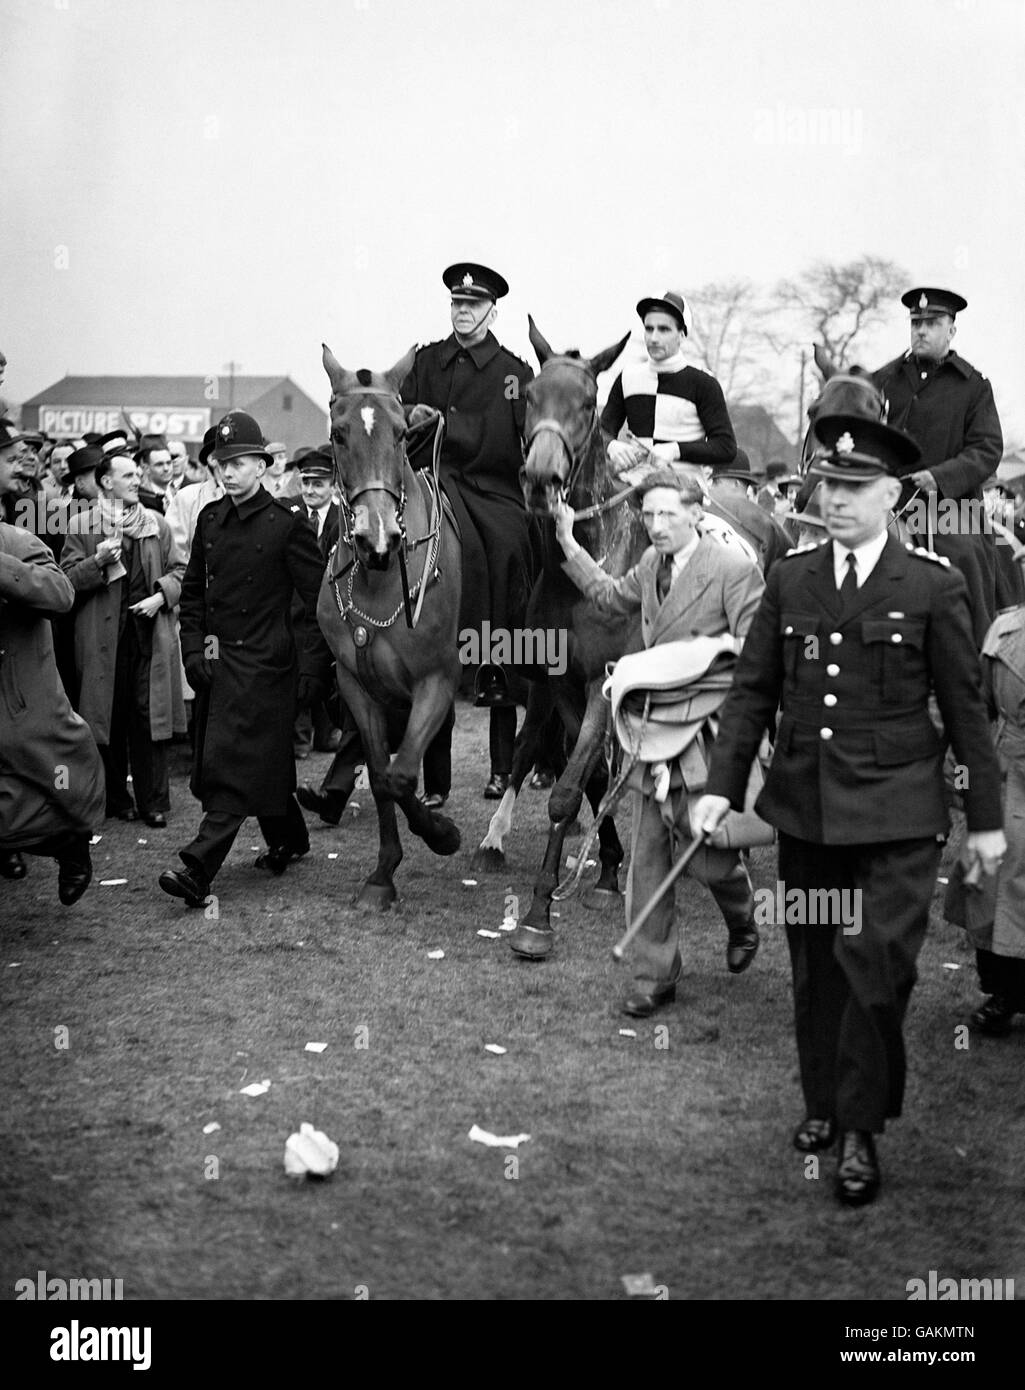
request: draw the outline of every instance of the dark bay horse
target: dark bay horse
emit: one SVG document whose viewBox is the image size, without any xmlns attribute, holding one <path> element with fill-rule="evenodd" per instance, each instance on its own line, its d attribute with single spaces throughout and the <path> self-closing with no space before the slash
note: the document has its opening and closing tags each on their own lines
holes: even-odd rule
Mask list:
<svg viewBox="0 0 1025 1390">
<path fill-rule="evenodd" d="M 803 442 L 800 469 L 807 476 L 797 495 L 796 506 L 799 511 L 803 510 L 820 479 L 808 471 L 821 446 L 815 432 L 815 421 L 820 415 L 839 414 L 851 414 L 886 422 L 887 403 L 866 369 L 856 365 L 846 369 L 839 369 L 822 346 L 815 343 L 813 353 L 816 365 L 823 378 L 823 387 L 819 395 L 808 407 L 809 426 Z"/>
<path fill-rule="evenodd" d="M 629 337 L 588 359 L 572 353 L 555 354 L 530 318 L 530 339 L 542 369 L 526 389 L 525 465 L 521 475 L 526 506 L 542 520 L 542 567 L 528 606 L 527 627 L 558 633 L 566 645 L 569 660 L 564 675 L 551 675 L 546 687 L 534 687 L 514 756 L 512 780 L 478 852 L 478 862 L 502 863 L 502 839 L 510 831 L 514 801 L 534 759 L 533 731 L 553 702 L 573 747 L 567 763 L 551 793 L 548 809 L 551 828 L 529 908 L 508 940 L 513 952 L 530 959 L 541 959 L 552 951 L 551 902 L 560 872 L 565 837 L 585 794 L 596 811 L 607 781 L 602 756 L 607 710 L 600 692 L 607 662 L 640 643 L 638 618 L 612 619 L 597 612 L 562 571 L 563 556 L 551 517 L 552 503 L 563 498 L 578 512 L 575 536 L 611 575 L 622 575 L 649 543 L 637 510 L 627 505 L 632 489 L 616 482 L 609 467 L 597 410 L 597 374 L 615 362 Z M 618 869 L 625 855 L 610 818 L 602 824 L 599 853 L 601 868 L 595 892 L 618 895 Z"/>
<path fill-rule="evenodd" d="M 330 406 L 331 438 L 340 493 L 340 537 L 327 569 L 318 605 L 318 622 L 336 658 L 339 689 L 360 731 L 379 820 L 380 846 L 377 866 L 359 892 L 357 903 L 386 909 L 396 899 L 393 876 L 402 858 L 395 807 L 400 805 L 409 826 L 436 854 L 451 855 L 460 847 L 459 831 L 451 820 L 424 807 L 414 794 L 424 750 L 443 722 L 461 677 L 457 638 L 461 579 L 460 542 L 433 475 L 412 472 L 405 451 L 407 424 L 398 392 L 413 363 L 414 349 L 384 374 L 345 371 L 325 345 L 322 359 L 332 387 Z M 404 732 L 396 749 L 389 745 L 388 725 L 406 714 Z"/>
</svg>

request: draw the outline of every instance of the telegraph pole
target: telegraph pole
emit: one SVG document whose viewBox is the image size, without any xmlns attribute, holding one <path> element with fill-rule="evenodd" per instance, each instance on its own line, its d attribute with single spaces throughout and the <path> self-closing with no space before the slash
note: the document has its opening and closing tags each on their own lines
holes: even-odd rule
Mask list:
<svg viewBox="0 0 1025 1390">
<path fill-rule="evenodd" d="M 225 364 L 225 368 L 229 373 L 229 398 L 228 407 L 230 411 L 234 408 L 234 400 L 235 378 L 236 371 L 243 365 L 232 360 Z"/>
</svg>

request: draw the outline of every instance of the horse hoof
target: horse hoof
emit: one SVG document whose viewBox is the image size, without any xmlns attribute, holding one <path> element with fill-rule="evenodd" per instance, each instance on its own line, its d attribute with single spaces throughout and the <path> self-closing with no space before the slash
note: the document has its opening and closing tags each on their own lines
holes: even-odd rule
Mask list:
<svg viewBox="0 0 1025 1390">
<path fill-rule="evenodd" d="M 396 901 L 398 895 L 393 885 L 382 885 L 369 883 L 364 884 L 354 900 L 355 906 L 378 911 L 388 911 Z"/>
<path fill-rule="evenodd" d="M 474 869 L 486 872 L 496 872 L 504 868 L 506 864 L 506 857 L 503 851 L 494 847 L 486 847 L 480 846 L 474 853 L 471 864 Z"/>
<path fill-rule="evenodd" d="M 612 904 L 619 904 L 622 900 L 622 893 L 618 890 L 593 886 L 584 893 L 581 900 L 585 907 L 594 910 L 601 910 Z"/>
<path fill-rule="evenodd" d="M 442 856 L 450 856 L 459 850 L 461 843 L 461 834 L 455 823 L 447 817 L 435 814 L 431 818 L 431 824 L 425 831 L 422 837 L 426 845 L 436 854 Z"/>
<path fill-rule="evenodd" d="M 521 921 L 508 939 L 508 945 L 513 952 L 522 958 L 537 960 L 546 958 L 554 950 L 554 932 L 550 929 L 533 928 Z"/>
</svg>

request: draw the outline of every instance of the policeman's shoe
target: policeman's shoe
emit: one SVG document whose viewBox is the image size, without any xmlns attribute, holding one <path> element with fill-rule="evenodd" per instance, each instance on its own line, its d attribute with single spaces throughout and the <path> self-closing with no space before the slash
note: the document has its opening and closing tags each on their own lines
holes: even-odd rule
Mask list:
<svg viewBox="0 0 1025 1390">
<path fill-rule="evenodd" d="M 254 867 L 261 868 L 266 868 L 276 875 L 280 875 L 284 873 L 289 863 L 302 857 L 310 850 L 308 843 L 304 848 L 298 849 L 288 845 L 281 845 L 270 847 L 259 855 L 254 863 Z"/>
<path fill-rule="evenodd" d="M 729 931 L 727 951 L 727 962 L 729 973 L 738 974 L 744 972 L 750 965 L 756 955 L 760 942 L 759 934 L 753 921 L 739 927 L 731 927 Z"/>
<path fill-rule="evenodd" d="M 182 898 L 189 908 L 202 908 L 210 894 L 210 884 L 198 871 L 186 869 L 163 871 L 158 878 L 159 886 L 169 895 Z"/>
<path fill-rule="evenodd" d="M 970 1022 L 979 1031 L 990 1036 L 1006 1036 L 1011 1030 L 1014 1016 L 1017 1011 L 1004 997 L 994 994 L 980 1008 L 971 1015 Z"/>
<path fill-rule="evenodd" d="M 58 858 L 58 896 L 61 903 L 66 906 L 72 905 L 80 899 L 88 887 L 93 877 L 93 868 L 86 841 L 79 846 Z"/>
<path fill-rule="evenodd" d="M 872 1134 L 868 1132 L 852 1130 L 842 1132 L 840 1138 L 840 1158 L 836 1176 L 835 1192 L 839 1200 L 845 1205 L 858 1206 L 872 1202 L 878 1193 L 880 1182 L 880 1172 Z"/>
<path fill-rule="evenodd" d="M 336 827 L 340 822 L 344 806 L 344 799 L 336 793 L 323 793 L 314 788 L 308 781 L 296 790 L 296 798 L 302 809 L 317 813 L 321 821 Z"/>
<path fill-rule="evenodd" d="M 146 825 L 153 828 L 167 828 L 167 820 L 165 814 L 158 812 L 153 812 L 143 816 Z"/>
<path fill-rule="evenodd" d="M 807 1117 L 796 1129 L 793 1136 L 794 1147 L 800 1152 L 807 1154 L 828 1150 L 834 1143 L 836 1136 L 836 1125 L 833 1119 L 827 1118 Z"/>
<path fill-rule="evenodd" d="M 439 810 L 447 803 L 447 795 L 436 792 L 430 793 L 424 792 L 419 797 L 420 802 L 427 810 Z"/>
<path fill-rule="evenodd" d="M 510 784 L 511 778 L 509 774 L 493 773 L 484 790 L 484 799 L 493 800 L 501 800 Z"/>
<path fill-rule="evenodd" d="M 21 880 L 27 875 L 27 869 L 24 858 L 19 852 L 0 852 L 0 877 L 11 880 Z"/>
</svg>

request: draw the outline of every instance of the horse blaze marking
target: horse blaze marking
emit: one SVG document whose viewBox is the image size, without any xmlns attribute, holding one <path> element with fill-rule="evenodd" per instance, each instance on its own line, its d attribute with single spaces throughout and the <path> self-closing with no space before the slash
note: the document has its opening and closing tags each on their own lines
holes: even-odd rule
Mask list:
<svg viewBox="0 0 1025 1390">
<path fill-rule="evenodd" d="M 368 406 L 361 408 L 361 418 L 362 418 L 366 434 L 370 436 L 373 432 L 375 420 L 375 412 L 373 407 Z"/>
</svg>

